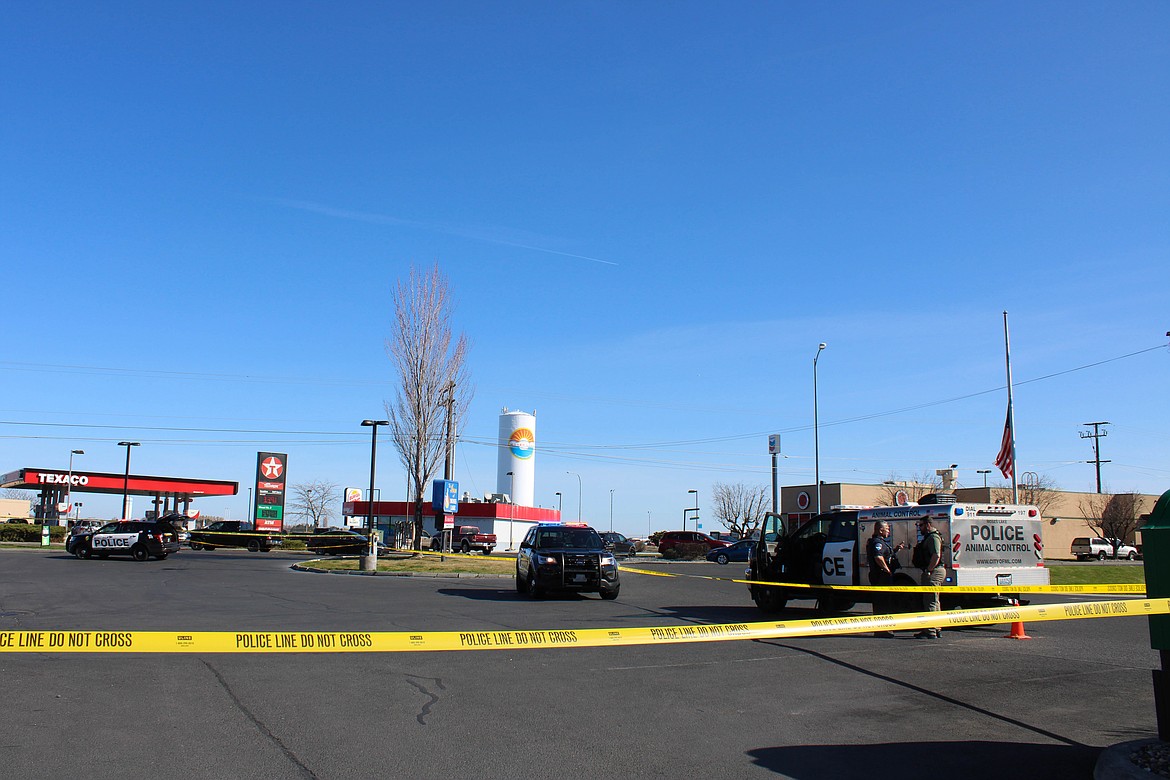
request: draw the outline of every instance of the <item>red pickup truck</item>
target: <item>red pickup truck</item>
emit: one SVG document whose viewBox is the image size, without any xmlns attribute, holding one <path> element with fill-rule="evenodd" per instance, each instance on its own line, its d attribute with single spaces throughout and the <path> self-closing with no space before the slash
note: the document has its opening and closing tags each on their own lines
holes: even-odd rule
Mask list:
<svg viewBox="0 0 1170 780">
<path fill-rule="evenodd" d="M 496 534 L 482 534 L 478 526 L 459 526 L 452 531 L 451 549 L 467 553 L 473 550 L 478 550 L 486 555 L 490 554 L 496 545 Z M 442 540 L 442 534 L 436 534 L 431 541 L 431 550 L 436 551 L 441 550 Z"/>
</svg>

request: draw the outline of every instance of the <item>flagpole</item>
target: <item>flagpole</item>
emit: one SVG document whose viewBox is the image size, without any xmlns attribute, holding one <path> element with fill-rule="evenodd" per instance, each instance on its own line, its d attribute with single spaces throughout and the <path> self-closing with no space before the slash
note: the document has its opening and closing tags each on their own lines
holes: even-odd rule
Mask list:
<svg viewBox="0 0 1170 780">
<path fill-rule="evenodd" d="M 1018 486 L 1017 482 L 1018 462 L 1016 450 L 1013 397 L 1012 392 L 1012 377 L 1010 351 L 1010 342 L 1008 322 L 1008 311 L 1003 311 L 1008 400 L 1008 423 L 1010 431 L 1011 443 L 1012 487 L 1012 504 L 1018 504 Z"/>
</svg>

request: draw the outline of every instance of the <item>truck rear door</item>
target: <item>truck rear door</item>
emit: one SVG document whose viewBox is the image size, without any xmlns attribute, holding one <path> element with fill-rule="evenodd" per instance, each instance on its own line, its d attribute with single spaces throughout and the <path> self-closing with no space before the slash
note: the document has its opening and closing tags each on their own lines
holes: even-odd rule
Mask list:
<svg viewBox="0 0 1170 780">
<path fill-rule="evenodd" d="M 838 516 L 830 523 L 821 558 L 821 571 L 823 584 L 847 586 L 857 584 L 856 579 L 858 568 L 857 554 L 858 556 L 857 521 L 856 516 Z"/>
</svg>

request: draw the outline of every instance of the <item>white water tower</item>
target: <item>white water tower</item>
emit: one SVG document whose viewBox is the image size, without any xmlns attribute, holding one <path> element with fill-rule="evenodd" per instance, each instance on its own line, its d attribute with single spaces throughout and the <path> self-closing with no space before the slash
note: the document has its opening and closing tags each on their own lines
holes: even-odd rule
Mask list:
<svg viewBox="0 0 1170 780">
<path fill-rule="evenodd" d="M 534 474 L 535 456 L 535 414 L 519 411 L 510 411 L 505 407 L 500 414 L 499 423 L 497 483 L 496 493 L 510 494 L 512 503 L 523 506 L 534 506 L 535 484 Z"/>
</svg>

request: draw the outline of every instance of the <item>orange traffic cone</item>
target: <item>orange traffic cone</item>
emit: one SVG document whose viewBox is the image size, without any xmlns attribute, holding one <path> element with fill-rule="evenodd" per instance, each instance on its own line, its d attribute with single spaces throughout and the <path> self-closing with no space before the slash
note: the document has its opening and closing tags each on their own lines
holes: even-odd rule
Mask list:
<svg viewBox="0 0 1170 780">
<path fill-rule="evenodd" d="M 1021 621 L 1011 623 L 1010 633 L 1003 638 L 1008 638 L 1024 640 L 1029 640 L 1033 638 L 1027 635 L 1026 636 L 1024 625 Z M 1013 606 L 1019 606 L 1018 599 L 1012 599 L 1011 601 Z"/>
</svg>

